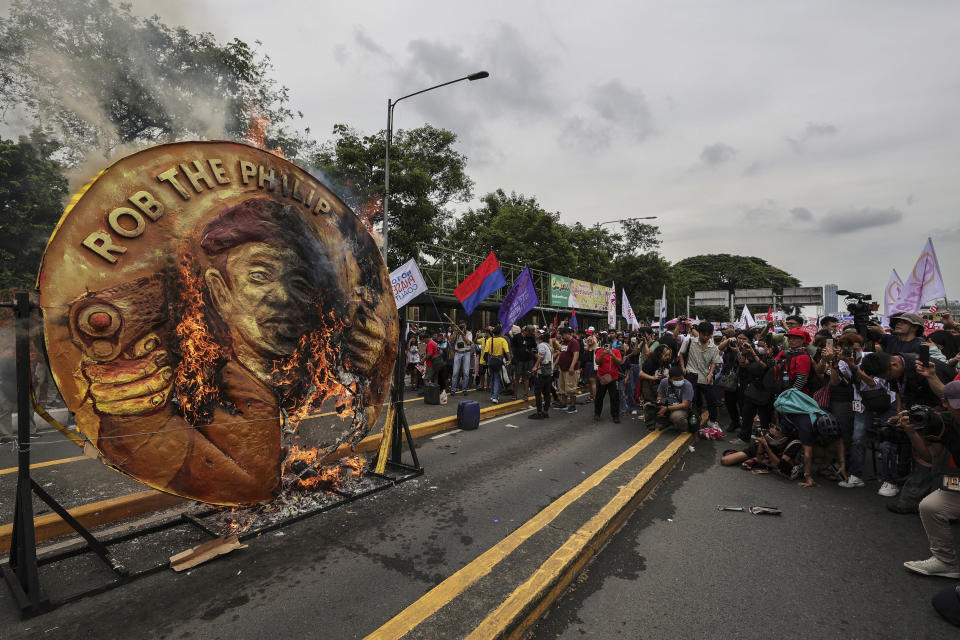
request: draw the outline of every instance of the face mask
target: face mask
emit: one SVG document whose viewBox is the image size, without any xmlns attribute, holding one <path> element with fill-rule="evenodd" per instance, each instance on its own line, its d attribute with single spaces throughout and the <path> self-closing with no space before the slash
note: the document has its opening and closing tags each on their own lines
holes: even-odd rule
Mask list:
<svg viewBox="0 0 960 640">
<path fill-rule="evenodd" d="M 676 388 L 680 388 L 684 386 L 684 380 L 679 380 L 681 381 L 671 381 L 672 386 Z"/>
</svg>

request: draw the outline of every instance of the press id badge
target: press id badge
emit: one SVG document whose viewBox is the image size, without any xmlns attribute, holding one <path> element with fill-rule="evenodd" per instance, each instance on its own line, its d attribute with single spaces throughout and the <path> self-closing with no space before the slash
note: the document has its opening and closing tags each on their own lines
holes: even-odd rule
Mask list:
<svg viewBox="0 0 960 640">
<path fill-rule="evenodd" d="M 863 413 L 863 405 L 861 400 L 855 399 L 852 404 L 852 408 L 853 412 L 858 413 Z"/>
<path fill-rule="evenodd" d="M 943 488 L 946 490 L 960 492 L 960 476 L 943 476 Z"/>
</svg>

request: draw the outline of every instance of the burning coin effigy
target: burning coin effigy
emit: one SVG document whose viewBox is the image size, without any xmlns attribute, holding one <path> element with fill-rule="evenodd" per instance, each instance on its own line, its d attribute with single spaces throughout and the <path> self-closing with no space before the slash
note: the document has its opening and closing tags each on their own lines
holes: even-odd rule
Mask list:
<svg viewBox="0 0 960 640">
<path fill-rule="evenodd" d="M 92 180 L 73 199 L 48 244 L 39 276 L 47 349 L 53 374 L 81 432 L 94 444 L 108 464 L 150 486 L 199 501 L 230 506 L 269 501 L 285 488 L 314 486 L 326 457 L 341 444 L 358 442 L 376 422 L 387 394 L 397 349 L 397 313 L 379 248 L 361 221 L 326 186 L 290 162 L 262 150 L 231 142 L 191 142 L 156 146 L 119 160 Z"/>
</svg>

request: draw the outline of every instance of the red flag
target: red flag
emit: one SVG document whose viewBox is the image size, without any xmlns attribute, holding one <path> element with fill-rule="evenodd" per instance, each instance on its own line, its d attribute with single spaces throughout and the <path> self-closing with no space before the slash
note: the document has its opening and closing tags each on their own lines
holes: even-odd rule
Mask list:
<svg viewBox="0 0 960 640">
<path fill-rule="evenodd" d="M 767 324 L 772 324 L 773 322 L 773 315 L 772 306 L 768 306 L 768 311 L 766 316 L 766 320 Z"/>
<path fill-rule="evenodd" d="M 558 322 L 558 313 L 559 312 L 555 313 L 555 318 L 553 322 L 551 335 L 555 335 Z"/>
</svg>

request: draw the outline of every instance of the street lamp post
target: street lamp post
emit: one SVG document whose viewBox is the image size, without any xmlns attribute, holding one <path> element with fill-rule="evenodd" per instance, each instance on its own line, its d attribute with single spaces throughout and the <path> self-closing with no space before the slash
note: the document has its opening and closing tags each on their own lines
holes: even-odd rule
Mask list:
<svg viewBox="0 0 960 640">
<path fill-rule="evenodd" d="M 601 227 L 609 224 L 613 224 L 631 221 L 656 219 L 659 216 L 647 216 L 643 217 L 637 217 L 614 220 L 604 222 L 596 223 L 597 231 L 597 251 L 600 252 L 600 236 L 599 232 Z"/>
<path fill-rule="evenodd" d="M 387 262 L 388 250 L 388 221 L 390 186 L 390 149 L 392 141 L 393 119 L 394 108 L 399 101 L 442 87 L 465 80 L 472 81 L 487 78 L 490 74 L 486 71 L 481 71 L 450 81 L 443 83 L 403 96 L 395 100 L 388 99 L 386 143 L 385 160 L 385 192 L 383 204 L 382 243 L 383 260 L 390 270 Z"/>
</svg>

